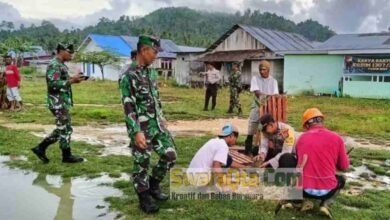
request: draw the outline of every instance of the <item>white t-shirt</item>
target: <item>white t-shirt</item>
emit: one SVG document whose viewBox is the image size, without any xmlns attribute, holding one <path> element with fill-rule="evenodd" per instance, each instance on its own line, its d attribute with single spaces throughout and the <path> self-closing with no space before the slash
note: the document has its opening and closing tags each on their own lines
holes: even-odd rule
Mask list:
<svg viewBox="0 0 390 220">
<path fill-rule="evenodd" d="M 213 161 L 217 161 L 223 163 L 221 164 L 226 165 L 229 151 L 229 148 L 224 139 L 216 138 L 210 140 L 199 149 L 193 158 L 189 166 L 190 169 L 195 168 L 197 169 L 208 170 L 212 168 Z"/>
<path fill-rule="evenodd" d="M 269 78 L 264 78 L 259 75 L 257 75 L 252 77 L 251 82 L 250 90 L 251 92 L 258 91 L 267 95 L 275 95 L 279 94 L 278 88 L 278 84 L 276 80 L 271 76 L 267 77 Z"/>
<path fill-rule="evenodd" d="M 220 71 L 216 70 L 218 69 L 215 69 L 207 71 L 207 79 L 208 83 L 213 84 L 218 83 L 221 79 L 222 78 L 220 74 Z"/>
</svg>

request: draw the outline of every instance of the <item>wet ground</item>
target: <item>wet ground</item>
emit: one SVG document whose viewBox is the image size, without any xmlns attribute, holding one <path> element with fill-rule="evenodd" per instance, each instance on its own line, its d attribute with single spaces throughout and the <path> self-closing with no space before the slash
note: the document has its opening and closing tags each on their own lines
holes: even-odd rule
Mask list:
<svg viewBox="0 0 390 220">
<path fill-rule="evenodd" d="M 108 211 L 108 204 L 104 201 L 105 197 L 122 195 L 121 191 L 105 185 L 117 180 L 104 175 L 98 178 L 92 179 L 78 178 L 64 179 L 58 176 L 42 175 L 32 172 L 8 168 L 3 162 L 10 160 L 23 160 L 27 158 L 0 156 L 0 179 L 5 181 L 0 181 L 0 189 L 4 189 L 0 198 L 0 219 L 39 219 L 62 219 L 115 219 L 119 214 Z M 124 125 L 113 125 L 105 126 L 75 126 L 72 140 L 83 141 L 95 145 L 105 145 L 102 155 L 130 155 L 130 151 L 127 146 L 129 141 Z M 390 172 L 390 168 L 382 161 L 363 161 L 363 166 L 355 167 L 353 171 L 346 174 L 350 187 L 342 192 L 346 195 L 353 196 L 360 196 L 365 189 L 390 190 L 390 180 L 389 176 L 377 175 L 366 166 L 386 166 L 387 172 Z M 232 118 L 232 119 L 199 120 L 193 121 L 175 121 L 169 123 L 168 128 L 174 136 L 192 136 L 217 135 L 223 124 L 229 121 L 235 124 L 244 135 L 247 128 L 247 119 Z M 382 140 L 344 137 L 346 145 L 365 148 L 390 150 L 390 142 Z M 23 123 L 15 124 L 2 121 L 1 126 L 14 129 L 30 130 L 32 134 L 42 137 L 52 131 L 54 125 L 44 125 Z M 124 175 L 120 178 L 129 179 L 129 177 Z"/>
<path fill-rule="evenodd" d="M 113 125 L 101 126 L 74 126 L 74 131 L 72 137 L 73 140 L 86 142 L 93 145 L 104 145 L 103 155 L 130 155 L 130 152 L 127 146 L 128 146 L 129 139 L 127 135 L 125 126 L 121 124 L 111 124 Z M 183 120 L 168 122 L 168 128 L 174 136 L 190 136 L 217 135 L 222 126 L 227 122 L 231 122 L 236 125 L 243 135 L 246 135 L 247 127 L 247 119 L 235 118 L 228 119 L 199 120 L 189 121 L 183 121 Z M 373 139 L 367 139 L 350 137 L 344 136 L 344 140 L 347 146 L 359 147 L 373 149 L 390 150 L 390 141 Z M 54 129 L 54 125 L 46 125 L 27 123 L 7 123 L 1 122 L 2 126 L 12 129 L 16 129 L 31 130 L 32 134 L 41 137 L 43 137 L 48 134 Z"/>
<path fill-rule="evenodd" d="M 110 196 L 122 196 L 122 192 L 106 185 L 112 183 L 116 180 L 104 175 L 98 178 L 91 179 L 81 178 L 62 178 L 58 176 L 44 175 L 32 172 L 15 169 L 11 169 L 3 163 L 9 160 L 24 160 L 25 158 L 12 157 L 6 156 L 0 156 L 0 189 L 2 189 L 0 203 L 0 219 L 41 219 L 39 220 L 51 219 L 114 219 L 118 217 L 118 213 L 110 212 L 104 198 Z M 121 179 L 128 179 L 128 176 L 122 175 Z"/>
</svg>

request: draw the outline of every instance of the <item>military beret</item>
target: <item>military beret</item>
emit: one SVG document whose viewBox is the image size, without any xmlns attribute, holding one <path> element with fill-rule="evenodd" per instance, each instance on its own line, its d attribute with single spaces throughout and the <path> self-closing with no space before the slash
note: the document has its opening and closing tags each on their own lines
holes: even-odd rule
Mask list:
<svg viewBox="0 0 390 220">
<path fill-rule="evenodd" d="M 231 64 L 233 64 L 238 66 L 239 68 L 241 64 L 241 62 L 237 61 L 236 61 Z"/>
<path fill-rule="evenodd" d="M 70 53 L 74 53 L 74 46 L 73 44 L 59 43 L 58 42 L 57 49 L 56 47 L 57 51 L 63 50 L 67 50 Z"/>
<path fill-rule="evenodd" d="M 158 51 L 162 51 L 162 49 L 160 45 L 160 39 L 159 39 L 156 37 L 144 35 L 140 35 L 142 36 L 139 36 L 139 40 L 138 42 L 139 44 L 148 46 L 153 48 L 157 50 Z"/>
</svg>

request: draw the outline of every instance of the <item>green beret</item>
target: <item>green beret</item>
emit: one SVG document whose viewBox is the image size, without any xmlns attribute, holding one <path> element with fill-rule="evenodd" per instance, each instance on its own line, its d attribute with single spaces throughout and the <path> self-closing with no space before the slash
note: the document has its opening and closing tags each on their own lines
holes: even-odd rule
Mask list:
<svg viewBox="0 0 390 220">
<path fill-rule="evenodd" d="M 233 64 L 238 66 L 239 68 L 241 64 L 241 62 L 237 61 L 236 61 L 231 64 Z"/>
<path fill-rule="evenodd" d="M 71 53 L 74 53 L 74 46 L 73 44 L 59 43 L 58 42 L 57 49 L 56 47 L 57 51 L 64 50 L 66 50 Z"/>
<path fill-rule="evenodd" d="M 140 37 L 139 35 L 139 40 L 138 42 L 139 44 L 148 46 L 153 48 L 157 50 L 158 51 L 162 51 L 161 47 L 160 46 L 160 40 L 157 38 L 152 36 L 142 35 Z"/>
</svg>

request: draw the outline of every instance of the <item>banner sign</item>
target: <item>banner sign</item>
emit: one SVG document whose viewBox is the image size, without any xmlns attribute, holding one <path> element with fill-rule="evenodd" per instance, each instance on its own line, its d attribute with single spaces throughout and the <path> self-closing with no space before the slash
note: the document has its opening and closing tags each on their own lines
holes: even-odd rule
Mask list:
<svg viewBox="0 0 390 220">
<path fill-rule="evenodd" d="M 368 55 L 364 56 L 345 56 L 344 61 L 344 74 L 361 74 L 365 73 L 376 74 L 390 74 L 390 56 L 371 56 Z"/>
</svg>

